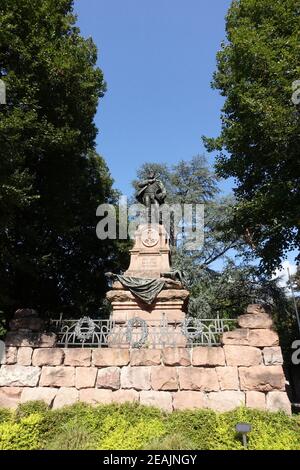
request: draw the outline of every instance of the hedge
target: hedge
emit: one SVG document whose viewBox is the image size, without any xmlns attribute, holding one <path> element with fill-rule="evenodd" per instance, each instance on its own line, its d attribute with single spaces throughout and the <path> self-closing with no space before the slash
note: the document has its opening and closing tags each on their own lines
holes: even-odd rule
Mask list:
<svg viewBox="0 0 300 470">
<path fill-rule="evenodd" d="M 73 450 L 95 449 L 128 450 L 148 449 L 159 450 L 174 450 L 197 449 L 202 450 L 243 449 L 240 436 L 236 434 L 235 425 L 239 422 L 248 422 L 253 426 L 249 436 L 248 449 L 275 450 L 300 450 L 300 416 L 289 417 L 283 413 L 273 413 L 241 408 L 225 413 L 219 413 L 209 410 L 179 411 L 169 414 L 155 408 L 132 404 L 98 406 L 94 407 L 81 403 L 58 410 L 51 410 L 42 402 L 29 402 L 20 406 L 14 411 L 0 410 L 0 450 L 12 449 L 17 450 L 48 449 Z"/>
</svg>

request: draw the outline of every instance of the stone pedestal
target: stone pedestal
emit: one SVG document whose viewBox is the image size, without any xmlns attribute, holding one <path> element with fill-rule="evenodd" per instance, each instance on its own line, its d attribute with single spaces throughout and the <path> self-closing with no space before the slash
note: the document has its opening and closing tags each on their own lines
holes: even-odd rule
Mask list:
<svg viewBox="0 0 300 470">
<path fill-rule="evenodd" d="M 125 273 L 126 276 L 144 278 L 160 278 L 161 274 L 162 273 L 170 271 L 170 250 L 169 246 L 168 235 L 163 225 L 153 224 L 145 224 L 139 226 L 135 234 L 135 243 L 133 249 L 130 251 L 131 255 L 130 265 L 128 269 Z"/>
<path fill-rule="evenodd" d="M 109 347 L 122 347 L 129 348 L 130 344 L 126 339 L 126 328 L 130 319 L 138 318 L 145 321 L 147 325 L 147 339 L 142 347 L 153 348 L 160 348 L 173 345 L 179 347 L 185 347 L 187 342 L 186 338 L 181 331 L 181 325 L 185 318 L 185 306 L 189 295 L 188 291 L 181 289 L 165 289 L 160 292 L 153 304 L 148 305 L 135 297 L 130 291 L 123 289 L 118 289 L 118 284 L 115 290 L 108 292 L 107 297 L 112 302 L 113 311 L 111 317 L 115 324 L 110 336 Z M 136 326 L 133 330 L 133 342 L 138 341 L 142 336 L 142 328 Z"/>
<path fill-rule="evenodd" d="M 189 292 L 184 289 L 163 289 L 158 295 L 153 304 L 149 305 L 139 299 L 135 296 L 127 289 L 122 288 L 121 283 L 114 283 L 113 289 L 107 293 L 107 299 L 112 303 L 113 310 L 111 319 L 118 323 L 122 324 L 135 317 L 138 317 L 146 321 L 150 325 L 154 325 L 161 320 L 164 314 L 166 315 L 168 322 L 172 324 L 177 323 L 181 323 L 185 318 L 185 311 Z"/>
<path fill-rule="evenodd" d="M 116 324 L 112 334 L 116 344 L 118 338 L 126 328 L 128 321 L 134 318 L 139 318 L 145 321 L 148 327 L 148 340 L 147 347 L 155 346 L 154 336 L 160 343 L 164 343 L 163 338 L 158 339 L 159 327 L 162 331 L 168 327 L 167 336 L 171 337 L 170 327 L 173 331 L 173 335 L 176 339 L 176 345 L 186 346 L 186 340 L 181 331 L 181 325 L 184 320 L 188 301 L 189 293 L 180 282 L 163 277 L 164 273 L 171 272 L 170 259 L 170 251 L 168 235 L 163 225 L 154 224 L 150 225 L 145 224 L 139 226 L 135 234 L 135 243 L 131 253 L 131 259 L 129 268 L 123 275 L 143 279 L 161 279 L 165 282 L 164 287 L 151 305 L 141 300 L 119 282 L 114 282 L 112 290 L 107 293 L 107 298 L 112 304 L 111 320 Z M 114 341 L 110 344 L 112 348 Z"/>
</svg>

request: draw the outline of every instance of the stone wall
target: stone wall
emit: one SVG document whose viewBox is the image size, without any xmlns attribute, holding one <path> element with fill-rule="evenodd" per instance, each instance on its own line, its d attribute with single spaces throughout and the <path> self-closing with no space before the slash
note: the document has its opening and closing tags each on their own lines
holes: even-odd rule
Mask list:
<svg viewBox="0 0 300 470">
<path fill-rule="evenodd" d="M 15 328 L 6 337 L 6 353 L 0 368 L 0 407 L 16 407 L 18 403 L 30 400 L 45 400 L 52 408 L 57 408 L 80 401 L 96 404 L 131 402 L 157 406 L 167 411 L 192 408 L 208 408 L 220 411 L 233 409 L 241 405 L 274 411 L 283 410 L 290 414 L 291 407 L 285 391 L 285 379 L 282 366 L 282 357 L 277 333 L 272 330 L 272 322 L 269 315 L 258 306 L 249 306 L 246 314 L 241 316 L 238 321 L 240 328 L 223 334 L 222 346 L 211 347 L 148 349 L 132 349 L 100 348 L 96 349 L 78 348 L 63 349 L 55 347 L 55 335 L 38 332 L 40 319 L 27 317 L 14 319 L 10 327 Z"/>
</svg>

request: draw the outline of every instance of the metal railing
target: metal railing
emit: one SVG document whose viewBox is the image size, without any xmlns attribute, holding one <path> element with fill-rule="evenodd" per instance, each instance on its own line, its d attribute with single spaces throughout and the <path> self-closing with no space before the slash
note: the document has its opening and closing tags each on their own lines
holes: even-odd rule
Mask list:
<svg viewBox="0 0 300 470">
<path fill-rule="evenodd" d="M 148 322 L 140 318 L 134 318 L 124 323 L 118 323 L 110 319 L 106 320 L 92 319 L 88 317 L 84 317 L 80 319 L 54 319 L 50 321 L 50 329 L 57 334 L 57 346 L 68 348 L 69 347 L 86 347 L 101 348 L 105 347 L 134 348 L 190 347 L 191 348 L 197 346 L 216 346 L 220 345 L 221 336 L 224 332 L 229 331 L 235 327 L 236 320 L 232 319 L 223 319 L 219 317 L 212 319 L 196 319 L 188 316 L 183 322 L 169 322 L 163 313 L 161 320 Z"/>
</svg>

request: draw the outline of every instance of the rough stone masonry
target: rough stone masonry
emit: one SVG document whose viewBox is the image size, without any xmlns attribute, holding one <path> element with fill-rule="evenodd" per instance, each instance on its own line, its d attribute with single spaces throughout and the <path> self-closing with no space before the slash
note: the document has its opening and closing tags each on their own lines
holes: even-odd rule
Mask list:
<svg viewBox="0 0 300 470">
<path fill-rule="evenodd" d="M 86 348 L 71 348 L 67 349 L 55 347 L 56 336 L 43 331 L 43 322 L 32 309 L 18 310 L 10 324 L 10 331 L 5 339 L 6 353 L 1 362 L 0 373 L 0 407 L 14 408 L 20 403 L 32 400 L 44 400 L 50 407 L 57 408 L 80 401 L 94 404 L 102 404 L 132 402 L 156 406 L 168 412 L 179 409 L 207 408 L 219 411 L 227 411 L 242 405 L 247 407 L 273 411 L 282 410 L 290 415 L 292 409 L 285 390 L 285 378 L 282 366 L 282 356 L 277 333 L 272 328 L 272 318 L 260 305 L 250 305 L 245 314 L 238 318 L 238 328 L 223 334 L 221 346 L 211 347 L 148 349 Z"/>
</svg>

